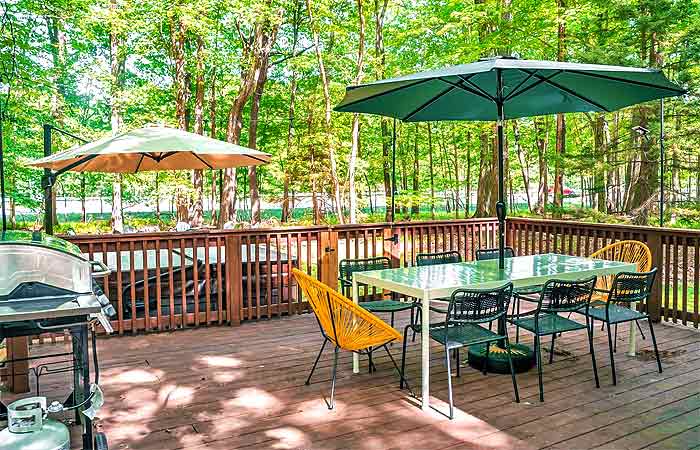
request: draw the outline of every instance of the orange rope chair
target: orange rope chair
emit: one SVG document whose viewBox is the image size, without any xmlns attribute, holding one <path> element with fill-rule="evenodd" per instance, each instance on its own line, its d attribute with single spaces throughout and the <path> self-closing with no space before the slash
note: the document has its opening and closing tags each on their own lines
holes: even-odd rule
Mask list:
<svg viewBox="0 0 700 450">
<path fill-rule="evenodd" d="M 396 340 L 401 340 L 401 334 L 382 320 L 323 283 L 297 269 L 293 269 L 293 274 L 310 305 L 317 319 L 324 341 L 306 382 L 308 386 L 327 342 L 331 342 L 335 346 L 332 376 L 330 402 L 326 402 L 329 409 L 333 409 L 335 385 L 339 350 L 341 349 L 368 355 L 371 369 L 373 365 L 371 355 L 376 348 L 383 347 L 386 351 L 399 374 L 401 379 L 405 381 L 402 373 L 388 349 L 387 344 Z"/>
<path fill-rule="evenodd" d="M 590 255 L 590 258 L 632 263 L 637 263 L 637 272 L 649 272 L 651 269 L 651 252 L 648 246 L 642 242 L 634 240 L 623 240 L 606 246 Z M 595 288 L 598 295 L 593 296 L 595 300 L 607 300 L 608 294 L 613 285 L 614 275 L 606 275 L 604 276 L 598 276 L 598 280 Z"/>
</svg>

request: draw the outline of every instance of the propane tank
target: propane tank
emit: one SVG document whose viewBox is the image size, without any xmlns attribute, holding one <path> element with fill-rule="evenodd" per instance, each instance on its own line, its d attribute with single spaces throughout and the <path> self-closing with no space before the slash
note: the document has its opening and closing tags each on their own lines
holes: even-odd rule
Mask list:
<svg viewBox="0 0 700 450">
<path fill-rule="evenodd" d="M 8 407 L 8 427 L 0 432 L 0 450 L 70 450 L 70 433 L 68 427 L 62 423 L 46 417 L 47 409 L 47 402 L 45 397 L 32 397 L 13 402 Z"/>
</svg>

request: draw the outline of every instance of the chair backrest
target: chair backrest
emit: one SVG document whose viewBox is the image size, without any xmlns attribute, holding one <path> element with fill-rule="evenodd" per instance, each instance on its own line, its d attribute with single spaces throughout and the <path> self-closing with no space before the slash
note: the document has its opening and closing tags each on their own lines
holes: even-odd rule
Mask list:
<svg viewBox="0 0 700 450">
<path fill-rule="evenodd" d="M 499 248 L 487 248 L 485 249 L 477 249 L 475 255 L 476 261 L 498 259 L 499 255 Z M 511 258 L 515 256 L 514 248 L 510 247 L 504 247 L 504 258 Z"/>
<path fill-rule="evenodd" d="M 637 272 L 647 272 L 651 270 L 651 252 L 648 246 L 644 242 L 633 240 L 623 240 L 606 246 L 596 251 L 589 256 L 592 258 L 623 262 L 633 263 L 637 264 Z M 614 275 L 599 276 L 596 289 L 610 290 L 614 279 Z"/>
<path fill-rule="evenodd" d="M 372 257 L 374 258 L 354 259 L 344 259 L 339 262 L 339 279 L 343 293 L 349 297 L 351 292 L 353 274 L 357 272 L 386 269 L 391 268 L 390 258 L 385 257 Z M 370 297 L 373 299 L 377 296 L 375 291 Z M 367 292 L 364 293 L 363 300 L 367 297 Z"/>
<path fill-rule="evenodd" d="M 597 279 L 596 275 L 592 277 L 574 281 L 553 279 L 546 282 L 543 286 L 539 299 L 537 308 L 539 312 L 565 312 L 578 311 L 583 307 L 588 308 Z"/>
<path fill-rule="evenodd" d="M 392 341 L 401 339 L 400 333 L 377 317 L 354 303 L 330 287 L 294 267 L 293 274 L 317 318 L 323 334 L 340 348 L 353 351 L 366 349 L 371 346 L 379 346 Z"/>
<path fill-rule="evenodd" d="M 420 253 L 416 255 L 416 266 L 426 266 L 446 264 L 454 263 L 458 263 L 462 261 L 461 256 L 458 251 L 445 251 L 447 252 L 427 253 Z"/>
<path fill-rule="evenodd" d="M 490 289 L 459 289 L 453 292 L 449 303 L 446 321 L 448 323 L 482 323 L 494 321 L 504 317 L 507 312 L 512 293 L 513 285 L 509 282 L 499 287 Z"/>
<path fill-rule="evenodd" d="M 614 278 L 611 289 L 609 299 L 611 303 L 621 303 L 646 302 L 651 293 L 651 289 L 658 269 L 655 268 L 647 272 L 622 272 L 617 274 Z"/>
</svg>

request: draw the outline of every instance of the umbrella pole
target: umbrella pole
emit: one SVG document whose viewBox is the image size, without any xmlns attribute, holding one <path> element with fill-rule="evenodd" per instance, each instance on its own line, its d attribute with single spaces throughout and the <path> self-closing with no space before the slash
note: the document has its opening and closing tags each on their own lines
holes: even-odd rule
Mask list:
<svg viewBox="0 0 700 450">
<path fill-rule="evenodd" d="M 659 137 L 660 145 L 660 183 L 659 224 L 662 228 L 664 225 L 664 214 L 665 192 L 664 188 L 665 184 L 664 174 L 665 170 L 665 159 L 664 136 L 664 101 L 662 97 L 660 100 L 660 139 Z"/>
<path fill-rule="evenodd" d="M 392 223 L 395 222 L 395 207 L 396 185 L 396 120 L 394 117 L 393 122 L 392 150 L 392 170 L 391 193 L 391 219 Z"/>
<path fill-rule="evenodd" d="M 5 199 L 6 195 L 5 190 L 4 167 L 3 134 L 3 130 L 2 111 L 0 111 L 0 198 L 2 213 L 2 230 L 3 234 L 7 229 L 6 220 L 6 214 Z"/>
<path fill-rule="evenodd" d="M 496 204 L 496 211 L 499 223 L 499 269 L 504 269 L 505 226 L 506 209 L 504 199 L 504 133 L 503 124 L 504 120 L 503 89 L 502 74 L 501 69 L 497 69 L 497 82 L 496 103 L 498 116 L 497 125 L 498 155 L 498 201 Z"/>
<path fill-rule="evenodd" d="M 42 178 L 42 183 L 44 190 L 44 204 L 45 208 L 44 223 L 44 231 L 46 234 L 53 235 L 53 222 L 52 199 L 52 188 L 53 180 L 51 180 L 51 169 L 44 169 L 44 174 Z M 52 139 L 52 126 L 48 124 L 44 124 L 43 129 L 43 148 L 45 157 L 51 155 Z"/>
</svg>

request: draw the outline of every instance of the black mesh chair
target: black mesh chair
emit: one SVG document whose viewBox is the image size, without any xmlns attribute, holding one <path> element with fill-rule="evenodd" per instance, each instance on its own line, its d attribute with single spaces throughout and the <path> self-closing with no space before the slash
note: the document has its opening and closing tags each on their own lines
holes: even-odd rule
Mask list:
<svg viewBox="0 0 700 450">
<path fill-rule="evenodd" d="M 630 308 L 632 302 L 643 306 L 642 310 L 646 310 L 646 305 L 651 293 L 651 289 L 658 269 L 654 268 L 649 272 L 622 272 L 615 276 L 607 301 L 603 304 L 596 302 L 592 303 L 585 313 L 590 318 L 592 328 L 596 319 L 607 325 L 608 339 L 611 364 L 613 385 L 616 385 L 616 375 L 614 359 L 614 348 L 611 328 L 614 324 L 616 330 L 618 324 L 633 321 L 638 325 L 640 320 L 648 320 L 649 327 L 659 372 L 662 373 L 662 368 L 656 340 L 651 319 L 647 313 Z"/>
<path fill-rule="evenodd" d="M 563 333 L 585 329 L 587 330 L 596 386 L 599 387 L 599 381 L 593 343 L 593 334 L 590 324 L 588 312 L 591 298 L 597 277 L 592 277 L 578 281 L 550 280 L 543 285 L 535 310 L 507 318 L 509 322 L 534 334 L 535 340 L 535 351 L 538 371 L 540 400 L 544 402 L 541 349 L 541 337 L 552 335 L 549 360 L 550 365 L 553 360 L 555 338 Z M 559 315 L 561 313 L 570 313 L 573 312 L 583 314 L 587 322 L 584 324 Z"/>
<path fill-rule="evenodd" d="M 416 256 L 416 266 L 420 267 L 437 265 L 459 263 L 463 261 L 458 251 L 444 251 L 446 252 L 426 253 L 418 253 Z M 449 298 L 433 299 L 431 302 L 438 302 L 438 304 L 430 305 L 430 310 L 442 314 L 447 314 L 447 303 L 450 299 Z M 422 310 L 418 307 L 417 316 L 417 323 L 421 323 L 421 318 Z M 412 339 L 415 340 L 415 332 Z"/>
<path fill-rule="evenodd" d="M 485 249 L 477 249 L 475 253 L 475 257 L 477 261 L 499 259 L 499 248 L 487 248 Z M 511 258 L 515 256 L 515 253 L 513 247 L 504 247 L 504 258 Z"/>
<path fill-rule="evenodd" d="M 373 257 L 375 258 L 355 259 L 349 259 L 341 260 L 339 264 L 339 280 L 343 294 L 348 298 L 352 298 L 352 279 L 355 272 L 386 269 L 392 268 L 388 257 Z M 394 322 L 394 316 L 396 312 L 410 310 L 411 314 L 411 323 L 414 323 L 414 313 L 415 303 L 411 302 L 400 301 L 397 294 L 391 293 L 392 299 L 376 299 L 383 296 L 383 293 L 371 292 L 367 289 L 364 296 L 360 296 L 360 304 L 364 309 L 373 313 L 390 313 L 390 323 L 393 328 Z M 367 297 L 373 300 L 366 300 Z"/>
<path fill-rule="evenodd" d="M 507 351 L 510 367 L 515 400 L 519 402 L 517 383 L 511 357 L 511 352 L 507 332 L 499 334 L 481 326 L 494 321 L 505 321 L 508 305 L 512 292 L 512 284 L 508 283 L 498 288 L 486 290 L 474 290 L 460 289 L 455 291 L 451 296 L 444 322 L 429 324 L 429 332 L 430 338 L 440 343 L 444 347 L 447 370 L 449 405 L 449 419 L 453 418 L 453 404 L 450 354 L 452 350 L 456 355 L 457 362 L 456 373 L 460 377 L 459 348 L 480 344 L 486 344 L 488 358 L 488 349 L 491 343 L 500 341 Z M 410 328 L 419 333 L 421 326 L 409 324 L 405 327 L 402 356 L 402 373 L 405 373 L 406 348 L 407 334 Z M 403 389 L 404 380 L 402 378 L 399 386 Z M 499 329 L 506 330 L 504 322 Z M 483 370 L 486 375 L 486 357 Z"/>
<path fill-rule="evenodd" d="M 515 315 L 520 314 L 520 300 L 527 301 L 533 303 L 537 303 L 537 295 L 541 291 L 542 285 L 536 285 L 534 286 L 530 286 L 514 288 L 512 307 L 511 315 Z M 499 255 L 499 248 L 487 248 L 485 249 L 477 249 L 475 253 L 475 257 L 477 261 L 490 260 L 498 259 Z M 515 250 L 511 247 L 504 247 L 504 258 L 511 258 L 515 257 Z M 516 343 L 519 343 L 519 328 L 516 328 Z"/>
<path fill-rule="evenodd" d="M 461 256 L 458 251 L 445 251 L 447 252 L 427 253 L 418 253 L 416 256 L 416 266 L 425 266 L 446 264 L 463 262 Z"/>
</svg>

